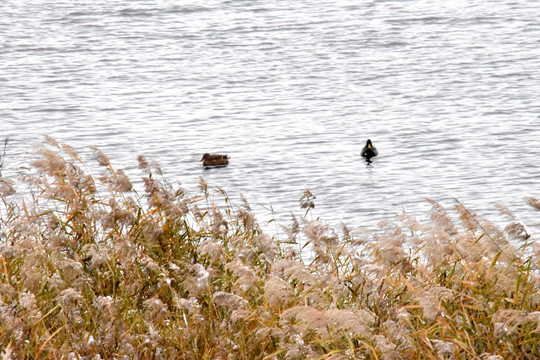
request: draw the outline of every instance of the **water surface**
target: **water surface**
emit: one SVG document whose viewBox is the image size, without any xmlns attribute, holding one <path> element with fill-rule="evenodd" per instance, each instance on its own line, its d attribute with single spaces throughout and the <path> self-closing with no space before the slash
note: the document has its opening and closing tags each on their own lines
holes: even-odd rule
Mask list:
<svg viewBox="0 0 540 360">
<path fill-rule="evenodd" d="M 540 21 L 540 3 L 534 0 L 506 1 L 308 1 L 257 1 L 253 0 L 163 1 L 41 1 L 20 0 L 0 3 L 0 136 L 10 138 L 4 173 L 12 175 L 33 156 L 31 144 L 43 141 L 43 133 L 71 145 L 89 158 L 88 145 L 96 145 L 109 155 L 114 165 L 138 178 L 136 155 L 143 154 L 158 161 L 170 182 L 180 181 L 187 189 L 196 190 L 199 176 L 204 175 L 211 186 L 222 186 L 234 199 L 243 193 L 265 220 L 272 216 L 285 223 L 291 211 L 300 213 L 298 200 L 307 186 L 317 197 L 314 214 L 336 225 L 343 221 L 351 227 L 375 227 L 378 222 L 404 210 L 423 219 L 429 206 L 423 199 L 428 196 L 450 207 L 455 197 L 480 214 L 499 220 L 495 204 L 506 205 L 531 227 L 538 223 L 538 214 L 525 205 L 522 196 L 540 197 L 538 140 L 540 136 Z M 233 157 L 229 168 L 204 171 L 198 162 L 204 152 L 224 152 Z M 381 154 L 367 165 L 358 155 L 367 138 L 371 138 Z M 273 207 L 275 215 L 270 214 L 257 203 Z"/>
</svg>

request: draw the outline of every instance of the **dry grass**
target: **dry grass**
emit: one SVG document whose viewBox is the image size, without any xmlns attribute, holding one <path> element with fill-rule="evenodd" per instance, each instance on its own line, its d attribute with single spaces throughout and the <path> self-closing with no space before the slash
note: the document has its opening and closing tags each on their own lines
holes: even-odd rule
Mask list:
<svg viewBox="0 0 540 360">
<path fill-rule="evenodd" d="M 213 198 L 227 199 L 224 190 L 213 192 L 202 178 L 199 194 L 188 194 L 161 179 L 159 169 L 140 156 L 139 163 L 144 176 L 145 194 L 137 194 L 124 172 L 114 169 L 100 149 L 93 149 L 104 174 L 92 177 L 73 148 L 48 138 L 50 146 L 40 150 L 41 158 L 17 181 L 0 178 L 0 353 L 3 359 L 148 359 L 160 358 L 217 359 L 540 359 L 540 310 L 538 245 L 515 224 L 503 230 L 456 202 L 460 223 L 454 223 L 443 207 L 433 200 L 432 221 L 425 225 L 404 214 L 374 234 L 354 234 L 346 227 L 338 233 L 319 220 L 294 218 L 283 239 L 272 238 L 262 232 L 247 202 L 238 207 L 215 205 Z M 302 200 L 309 214 L 314 196 L 307 192 Z M 17 184 L 28 189 L 25 199 L 14 192 Z M 312 251 L 309 264 L 301 259 L 307 245 Z M 537 208 L 537 199 L 527 198 L 528 203 Z"/>
</svg>

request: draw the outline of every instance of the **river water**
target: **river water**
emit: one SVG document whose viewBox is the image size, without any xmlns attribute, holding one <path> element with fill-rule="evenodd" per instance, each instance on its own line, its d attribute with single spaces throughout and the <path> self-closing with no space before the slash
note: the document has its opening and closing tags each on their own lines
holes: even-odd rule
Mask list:
<svg viewBox="0 0 540 360">
<path fill-rule="evenodd" d="M 136 158 L 139 153 L 157 161 L 170 183 L 181 182 L 186 189 L 196 191 L 201 174 L 212 187 L 221 186 L 236 200 L 242 193 L 264 221 L 273 217 L 286 224 L 290 213 L 301 213 L 298 200 L 306 187 L 317 197 L 314 214 L 336 226 L 342 221 L 352 228 L 374 228 L 378 222 L 405 211 L 422 219 L 427 216 L 427 196 L 450 208 L 456 198 L 481 215 L 504 222 L 495 205 L 504 204 L 537 233 L 540 215 L 524 203 L 523 196 L 540 197 L 540 3 L 536 0 L 499 1 L 381 0 L 298 1 L 256 0 L 139 1 L 81 0 L 71 1 L 3 0 L 0 5 L 0 136 L 10 138 L 3 173 L 12 176 L 34 156 L 32 144 L 43 142 L 44 133 L 76 148 L 90 158 L 89 144 L 97 146 L 109 155 L 115 168 L 123 168 L 135 179 L 140 178 Z M 204 170 L 198 161 L 205 152 L 228 153 L 232 159 L 228 168 Z M 381 154 L 369 165 L 358 155 L 369 137 Z"/>
</svg>

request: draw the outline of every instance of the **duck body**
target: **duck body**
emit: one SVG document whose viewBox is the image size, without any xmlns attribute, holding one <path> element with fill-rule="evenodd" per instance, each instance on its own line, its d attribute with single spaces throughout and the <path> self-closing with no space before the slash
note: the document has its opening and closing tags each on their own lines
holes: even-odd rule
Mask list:
<svg viewBox="0 0 540 360">
<path fill-rule="evenodd" d="M 218 167 L 224 167 L 228 165 L 229 161 L 229 156 L 227 155 L 217 154 L 213 154 L 205 153 L 200 161 L 202 161 L 205 168 Z"/>
<path fill-rule="evenodd" d="M 378 155 L 378 151 L 377 150 L 372 144 L 371 140 L 369 139 L 368 139 L 365 146 L 363 148 L 361 154 L 361 156 L 367 158 L 365 159 L 369 159 Z"/>
</svg>

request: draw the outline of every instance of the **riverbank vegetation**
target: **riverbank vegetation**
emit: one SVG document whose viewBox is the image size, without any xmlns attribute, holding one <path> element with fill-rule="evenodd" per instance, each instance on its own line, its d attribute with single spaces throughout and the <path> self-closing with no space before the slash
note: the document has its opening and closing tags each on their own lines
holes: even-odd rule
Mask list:
<svg viewBox="0 0 540 360">
<path fill-rule="evenodd" d="M 372 233 L 351 231 L 345 226 L 337 231 L 310 215 L 314 197 L 307 190 L 301 202 L 307 212 L 304 217 L 295 218 L 273 238 L 263 232 L 247 201 L 231 205 L 224 190 L 213 190 L 201 177 L 199 193 L 192 194 L 163 180 L 159 168 L 140 155 L 138 164 L 144 180 L 144 193 L 138 193 L 124 172 L 113 167 L 104 153 L 94 147 L 94 154 L 102 172 L 93 176 L 73 148 L 48 138 L 49 145 L 38 151 L 40 156 L 17 180 L 0 177 L 0 353 L 3 359 L 280 359 L 540 359 L 540 247 L 506 208 L 500 208 L 510 219 L 505 229 L 475 215 L 458 201 L 453 209 L 446 209 L 433 200 L 430 223 L 422 223 L 404 213 Z M 532 212 L 540 209 L 540 201 L 528 197 Z"/>
</svg>

